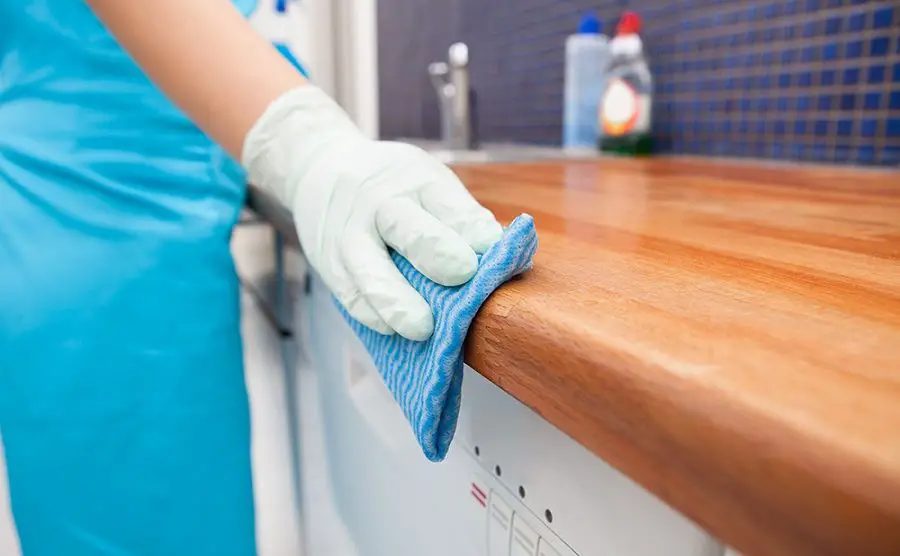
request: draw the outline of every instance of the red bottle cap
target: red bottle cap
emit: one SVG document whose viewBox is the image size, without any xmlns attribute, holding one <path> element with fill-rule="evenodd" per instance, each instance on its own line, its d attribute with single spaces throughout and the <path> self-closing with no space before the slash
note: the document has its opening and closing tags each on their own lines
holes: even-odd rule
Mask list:
<svg viewBox="0 0 900 556">
<path fill-rule="evenodd" d="M 635 12 L 625 11 L 622 16 L 616 30 L 617 35 L 623 35 L 636 34 L 640 32 L 642 23 L 640 16 Z"/>
</svg>

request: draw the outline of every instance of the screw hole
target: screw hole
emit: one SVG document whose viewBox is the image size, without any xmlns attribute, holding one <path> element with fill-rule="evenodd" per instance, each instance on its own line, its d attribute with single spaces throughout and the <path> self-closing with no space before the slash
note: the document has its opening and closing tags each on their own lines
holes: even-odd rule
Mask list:
<svg viewBox="0 0 900 556">
<path fill-rule="evenodd" d="M 545 517 L 548 523 L 552 523 L 553 519 L 553 515 L 551 511 L 547 508 L 545 511 Z"/>
<path fill-rule="evenodd" d="M 480 456 L 480 448 L 477 446 L 474 447 L 474 452 L 476 456 Z"/>
<path fill-rule="evenodd" d="M 500 466 L 498 465 L 496 466 L 495 467 L 495 473 L 498 477 L 502 476 L 502 471 Z"/>
<path fill-rule="evenodd" d="M 518 492 L 520 497 L 524 499 L 526 495 L 526 492 L 524 487 L 520 485 L 518 488 Z"/>
</svg>

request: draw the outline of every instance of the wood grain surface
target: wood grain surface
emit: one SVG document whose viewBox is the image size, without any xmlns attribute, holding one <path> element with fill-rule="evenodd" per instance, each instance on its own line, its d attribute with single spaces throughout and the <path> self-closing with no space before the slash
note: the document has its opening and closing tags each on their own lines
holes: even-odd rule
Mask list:
<svg viewBox="0 0 900 556">
<path fill-rule="evenodd" d="M 900 173 L 824 168 L 775 167 L 659 159 L 646 161 L 619 160 L 455 167 L 474 195 L 505 222 L 526 211 L 535 217 L 541 243 L 533 272 L 499 290 L 483 308 L 468 338 L 466 362 L 578 441 L 730 545 L 751 556 L 814 555 L 900 555 Z"/>
</svg>

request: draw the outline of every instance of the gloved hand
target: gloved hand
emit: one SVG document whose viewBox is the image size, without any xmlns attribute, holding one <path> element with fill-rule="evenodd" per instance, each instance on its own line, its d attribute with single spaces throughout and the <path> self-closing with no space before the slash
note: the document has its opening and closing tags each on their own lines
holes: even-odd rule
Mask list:
<svg viewBox="0 0 900 556">
<path fill-rule="evenodd" d="M 448 287 L 464 284 L 477 270 L 476 252 L 481 254 L 502 237 L 502 227 L 488 210 L 478 204 L 451 170 L 419 148 L 407 144 L 375 141 L 366 138 L 337 104 L 321 91 L 311 85 L 288 91 L 270 105 L 245 138 L 242 160 L 252 183 L 271 193 L 292 210 L 300 241 L 307 259 L 348 312 L 357 320 L 382 334 L 398 333 L 412 340 L 426 340 L 433 332 L 434 320 L 430 307 L 399 273 L 389 256 L 387 246 L 395 249 L 431 280 Z"/>
</svg>

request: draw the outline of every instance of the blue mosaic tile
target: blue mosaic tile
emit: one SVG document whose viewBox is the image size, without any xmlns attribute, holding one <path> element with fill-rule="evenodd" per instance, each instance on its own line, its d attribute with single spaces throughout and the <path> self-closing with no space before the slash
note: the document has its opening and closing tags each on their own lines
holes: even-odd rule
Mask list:
<svg viewBox="0 0 900 556">
<path fill-rule="evenodd" d="M 894 12 L 894 7 L 887 6 L 889 7 L 878 8 L 874 13 L 873 29 L 889 28 L 893 24 Z"/>
<path fill-rule="evenodd" d="M 761 158 L 768 156 L 769 147 L 766 141 L 760 141 L 762 140 L 752 143 L 752 153 L 754 157 Z"/>
<path fill-rule="evenodd" d="M 859 82 L 860 68 L 848 68 L 844 70 L 843 75 L 842 81 L 844 85 L 855 85 Z"/>
<path fill-rule="evenodd" d="M 884 82 L 885 78 L 885 71 L 886 69 L 884 65 L 878 65 L 869 67 L 867 73 L 867 82 L 870 84 L 879 84 Z"/>
<path fill-rule="evenodd" d="M 801 62 L 807 63 L 812 62 L 818 61 L 820 52 L 820 48 L 817 46 L 810 46 L 802 48 L 800 58 Z"/>
<path fill-rule="evenodd" d="M 883 150 L 882 155 L 881 162 L 887 165 L 900 165 L 900 146 L 888 146 Z"/>
<path fill-rule="evenodd" d="M 887 137 L 892 138 L 896 138 L 900 137 L 900 117 L 889 118 L 886 122 L 886 133 Z"/>
<path fill-rule="evenodd" d="M 871 92 L 865 94 L 863 106 L 865 110 L 877 110 L 880 108 L 881 100 L 882 96 L 880 92 Z"/>
<path fill-rule="evenodd" d="M 840 137 L 848 137 L 852 135 L 853 131 L 853 120 L 847 119 L 837 121 L 836 133 Z"/>
<path fill-rule="evenodd" d="M 894 110 L 900 110 L 900 91 L 891 91 L 889 99 L 889 109 Z"/>
<path fill-rule="evenodd" d="M 870 145 L 866 145 L 858 148 L 858 152 L 857 156 L 860 163 L 866 164 L 870 164 L 874 162 L 875 156 L 875 151 L 874 146 Z"/>
<path fill-rule="evenodd" d="M 868 119 L 861 122 L 861 129 L 860 134 L 864 137 L 874 137 L 876 134 L 878 121 L 872 119 Z"/>
<path fill-rule="evenodd" d="M 819 27 L 818 22 L 813 21 L 811 22 L 807 22 L 802 25 L 802 37 L 807 38 L 815 37 L 817 35 L 818 27 Z"/>
<path fill-rule="evenodd" d="M 848 20 L 848 24 L 847 26 L 848 30 L 853 32 L 857 32 L 861 31 L 865 29 L 866 15 L 865 13 L 857 13 L 851 15 Z"/>
<path fill-rule="evenodd" d="M 847 43 L 845 50 L 845 54 L 846 58 L 859 58 L 862 56 L 863 48 L 863 43 L 860 39 Z"/>
<path fill-rule="evenodd" d="M 870 47 L 870 56 L 886 56 L 889 50 L 890 38 L 888 37 L 878 37 L 871 40 Z"/>
<path fill-rule="evenodd" d="M 835 146 L 834 156 L 834 160 L 838 162 L 844 163 L 850 161 L 852 156 L 852 150 L 851 146 L 844 144 L 839 144 Z"/>
<path fill-rule="evenodd" d="M 840 104 L 841 110 L 850 111 L 854 110 L 856 107 L 856 95 L 851 93 L 852 94 L 845 94 L 841 95 Z"/>
<path fill-rule="evenodd" d="M 835 84 L 836 80 L 836 70 L 826 70 L 821 72 L 819 82 L 820 86 L 830 86 Z"/>
<path fill-rule="evenodd" d="M 829 152 L 827 144 L 821 143 L 817 143 L 813 145 L 812 152 L 812 157 L 815 161 L 819 162 L 827 160 Z"/>
<path fill-rule="evenodd" d="M 841 32 L 842 25 L 842 19 L 839 17 L 833 17 L 826 20 L 825 31 L 827 35 L 833 35 Z"/>
</svg>

